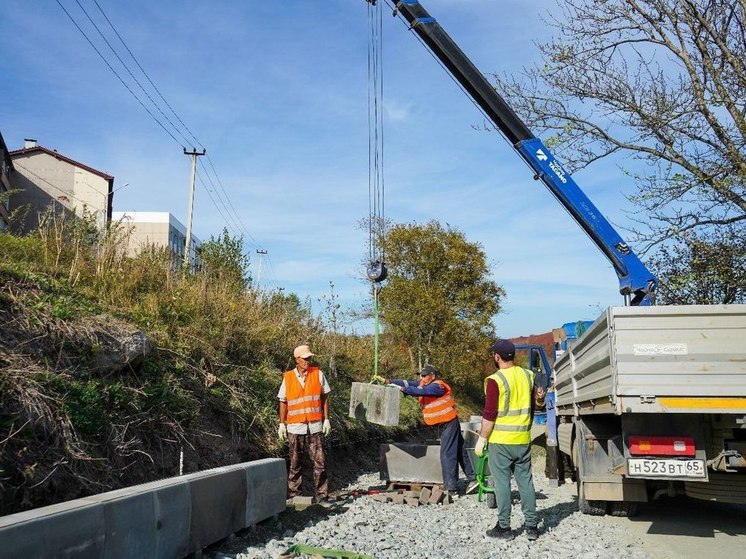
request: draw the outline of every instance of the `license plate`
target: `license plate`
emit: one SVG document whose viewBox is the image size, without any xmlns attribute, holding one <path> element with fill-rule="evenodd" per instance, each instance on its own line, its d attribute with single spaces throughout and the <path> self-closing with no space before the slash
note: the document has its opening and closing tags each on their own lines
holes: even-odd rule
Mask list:
<svg viewBox="0 0 746 559">
<path fill-rule="evenodd" d="M 705 478 L 706 474 L 705 461 L 701 459 L 662 459 L 640 458 L 629 458 L 627 461 L 627 477 L 642 477 L 646 478 L 653 477 L 677 478 L 681 477 L 690 478 Z"/>
</svg>

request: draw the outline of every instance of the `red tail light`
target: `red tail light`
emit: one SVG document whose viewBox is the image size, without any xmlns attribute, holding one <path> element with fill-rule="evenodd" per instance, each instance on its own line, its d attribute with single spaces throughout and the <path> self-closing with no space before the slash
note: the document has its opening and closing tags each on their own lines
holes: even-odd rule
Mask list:
<svg viewBox="0 0 746 559">
<path fill-rule="evenodd" d="M 693 437 L 681 437 L 655 436 L 649 437 L 633 435 L 629 437 L 629 451 L 631 455 L 679 456 L 695 456 L 696 449 Z"/>
</svg>

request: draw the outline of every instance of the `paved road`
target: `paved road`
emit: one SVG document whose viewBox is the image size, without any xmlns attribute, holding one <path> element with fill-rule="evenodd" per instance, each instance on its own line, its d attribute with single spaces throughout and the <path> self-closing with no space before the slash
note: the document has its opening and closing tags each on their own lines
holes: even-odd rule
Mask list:
<svg viewBox="0 0 746 559">
<path fill-rule="evenodd" d="M 639 542 L 648 554 L 655 559 L 713 558 L 734 559 L 738 557 L 746 557 L 746 505 L 733 505 L 707 502 L 680 497 L 666 498 L 644 505 L 637 516 L 628 519 L 622 518 L 613 518 L 614 522 L 629 529 L 631 538 Z"/>
</svg>

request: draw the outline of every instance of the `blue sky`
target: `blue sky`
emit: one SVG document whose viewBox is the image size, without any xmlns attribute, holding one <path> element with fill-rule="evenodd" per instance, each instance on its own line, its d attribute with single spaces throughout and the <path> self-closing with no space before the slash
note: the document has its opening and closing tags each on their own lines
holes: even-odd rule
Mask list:
<svg viewBox="0 0 746 559">
<path fill-rule="evenodd" d="M 226 208 L 209 199 L 225 192 L 241 221 L 228 220 L 230 233 L 244 232 L 255 278 L 259 273 L 257 249 L 266 250 L 260 280 L 262 288 L 296 293 L 319 310 L 332 282 L 342 304 L 359 307 L 370 300 L 362 262 L 367 256 L 367 234 L 357 224 L 368 215 L 367 7 L 364 0 L 196 1 L 97 0 L 168 103 L 207 150 L 222 187 L 202 169 L 195 200 L 194 233 L 204 241 L 226 226 Z M 384 18 L 385 141 L 384 166 L 387 217 L 396 222 L 440 221 L 463 231 L 469 241 L 480 243 L 489 258 L 494 280 L 506 289 L 505 311 L 494 319 L 498 335 L 509 337 L 545 332 L 566 322 L 596 317 L 605 306 L 623 304 L 612 267 L 500 135 L 474 129 L 484 121 L 481 114 L 409 30 L 386 11 Z M 56 0 L 4 0 L 0 29 L 0 129 L 10 149 L 22 148 L 24 137 L 115 176 L 114 211 L 169 211 L 186 223 L 189 158 L 182 153 L 183 138 L 172 139 L 130 94 L 67 17 Z M 545 38 L 539 13 L 555 6 L 552 2 L 527 3 L 520 0 L 423 0 L 423 4 L 483 72 L 515 72 L 539 59 L 533 42 Z M 615 166 L 607 165 L 573 175 L 583 190 L 614 224 L 623 224 L 630 183 Z M 76 0 L 60 0 L 128 84 L 148 102 L 82 13 Z M 92 0 L 79 0 L 127 62 L 135 68 Z M 373 326 L 358 322 L 355 331 L 369 331 Z"/>
</svg>

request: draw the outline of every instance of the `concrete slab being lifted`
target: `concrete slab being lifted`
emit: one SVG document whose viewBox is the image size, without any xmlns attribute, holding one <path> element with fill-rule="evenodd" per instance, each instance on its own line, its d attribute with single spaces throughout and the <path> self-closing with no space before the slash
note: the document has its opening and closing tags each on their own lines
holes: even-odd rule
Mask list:
<svg viewBox="0 0 746 559">
<path fill-rule="evenodd" d="M 371 384 L 369 383 L 353 382 L 351 388 L 349 417 L 385 426 L 395 426 L 399 424 L 399 418 L 401 391 L 395 387 Z"/>
</svg>

